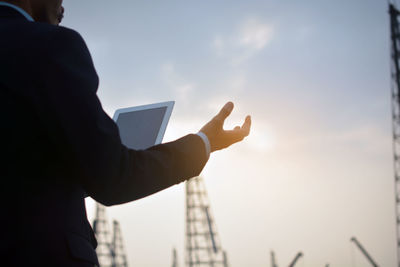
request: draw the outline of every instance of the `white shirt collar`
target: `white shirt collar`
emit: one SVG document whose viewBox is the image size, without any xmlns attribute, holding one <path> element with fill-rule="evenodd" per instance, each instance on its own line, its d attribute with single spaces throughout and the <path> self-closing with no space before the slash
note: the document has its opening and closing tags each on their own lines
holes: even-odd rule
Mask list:
<svg viewBox="0 0 400 267">
<path fill-rule="evenodd" d="M 0 1 L 0 6 L 7 6 L 12 8 L 17 11 L 21 14 L 28 20 L 32 22 L 34 22 L 34 20 L 26 11 L 21 8 L 17 6 L 6 2 Z"/>
</svg>

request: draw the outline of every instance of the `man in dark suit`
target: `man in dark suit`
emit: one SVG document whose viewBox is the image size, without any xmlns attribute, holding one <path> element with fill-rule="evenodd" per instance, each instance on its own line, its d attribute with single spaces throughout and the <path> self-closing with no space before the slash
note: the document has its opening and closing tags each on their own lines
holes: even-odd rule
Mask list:
<svg viewBox="0 0 400 267">
<path fill-rule="evenodd" d="M 1 184 L 0 200 L 2 204 L 1 219 L 2 232 L 0 250 L 1 262 L 7 266 L 94 266 L 99 264 L 95 253 L 96 241 L 87 219 L 84 201 L 85 193 L 105 205 L 115 205 L 139 199 L 198 175 L 208 160 L 209 153 L 229 146 L 249 135 L 250 117 L 246 118 L 244 124 L 230 131 L 223 130 L 223 122 L 233 109 L 233 104 L 229 102 L 198 134 L 190 134 L 173 142 L 159 145 L 141 151 L 131 150 L 122 145 L 116 125 L 104 112 L 97 97 L 98 79 L 90 54 L 81 36 L 73 30 L 57 26 L 62 17 L 62 0 L 12 0 L 0 2 L 0 110 L 2 115 L 1 130 Z"/>
</svg>

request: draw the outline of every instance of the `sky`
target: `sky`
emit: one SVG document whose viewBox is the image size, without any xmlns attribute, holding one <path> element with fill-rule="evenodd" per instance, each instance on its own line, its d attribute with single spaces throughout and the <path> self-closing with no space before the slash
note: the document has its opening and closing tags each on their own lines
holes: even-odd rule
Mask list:
<svg viewBox="0 0 400 267">
<path fill-rule="evenodd" d="M 98 95 L 106 112 L 111 116 L 119 108 L 172 100 L 177 101 L 163 141 L 170 141 L 190 133 L 196 133 L 228 101 L 235 102 L 235 109 L 226 123 L 227 129 L 241 123 L 247 114 L 252 115 L 253 127 L 250 136 L 243 142 L 223 151 L 213 153 L 202 173 L 207 189 L 222 246 L 227 252 L 231 267 L 270 266 L 270 250 L 274 251 L 279 266 L 287 266 L 299 250 L 305 253 L 296 266 L 339 266 L 343 267 L 370 266 L 364 257 L 349 239 L 355 235 L 380 266 L 396 267 L 396 243 L 390 95 L 390 55 L 388 6 L 385 0 L 320 0 L 290 1 L 286 0 L 154 1 L 123 0 L 117 1 L 93 0 L 64 0 L 66 11 L 62 25 L 76 30 L 83 36 L 91 52 L 100 80 Z M 185 202 L 184 183 L 129 204 L 107 208 L 108 218 L 120 221 L 130 266 L 170 266 L 172 259 L 172 248 L 177 247 L 180 266 L 184 266 Z M 87 199 L 88 219 L 94 218 L 94 202 Z"/>
</svg>

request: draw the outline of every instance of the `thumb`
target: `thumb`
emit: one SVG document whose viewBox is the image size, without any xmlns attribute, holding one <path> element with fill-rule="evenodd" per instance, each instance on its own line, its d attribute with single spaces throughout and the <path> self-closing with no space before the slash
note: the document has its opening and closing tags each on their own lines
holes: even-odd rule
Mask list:
<svg viewBox="0 0 400 267">
<path fill-rule="evenodd" d="M 224 106 L 220 111 L 215 117 L 215 119 L 222 121 L 224 121 L 231 113 L 234 107 L 234 104 L 231 102 L 229 102 L 224 105 Z"/>
</svg>

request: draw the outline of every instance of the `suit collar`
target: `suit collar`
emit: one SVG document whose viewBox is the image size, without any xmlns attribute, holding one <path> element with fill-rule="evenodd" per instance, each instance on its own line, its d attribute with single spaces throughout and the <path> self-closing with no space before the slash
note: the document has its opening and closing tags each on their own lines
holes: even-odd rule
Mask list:
<svg viewBox="0 0 400 267">
<path fill-rule="evenodd" d="M 31 18 L 29 19 L 30 16 L 27 14 L 29 17 L 19 11 L 13 7 L 0 5 L 0 19 L 4 18 L 11 19 L 21 19 L 28 20 L 28 22 Z"/>
</svg>

